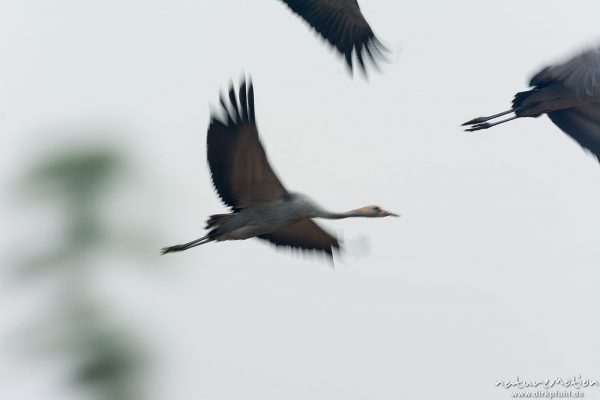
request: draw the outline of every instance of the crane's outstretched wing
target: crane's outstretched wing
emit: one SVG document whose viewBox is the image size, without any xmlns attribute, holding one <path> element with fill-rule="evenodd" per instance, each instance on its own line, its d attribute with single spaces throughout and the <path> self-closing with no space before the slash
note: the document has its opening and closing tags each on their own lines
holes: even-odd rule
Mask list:
<svg viewBox="0 0 600 400">
<path fill-rule="evenodd" d="M 301 17 L 309 24 L 325 39 L 344 55 L 348 68 L 353 69 L 353 61 L 352 54 L 354 50 L 362 71 L 366 73 L 365 60 L 366 55 L 377 69 L 377 58 L 386 59 L 382 52 L 387 50 L 376 37 L 363 15 L 356 0 L 283 0 L 290 9 Z"/>
<path fill-rule="evenodd" d="M 333 236 L 325 231 L 311 219 L 305 218 L 283 229 L 271 233 L 260 235 L 258 237 L 269 241 L 278 246 L 287 246 L 304 250 L 311 250 L 325 253 L 332 258 L 333 249 L 339 249 L 340 245 L 337 239 Z"/>
<path fill-rule="evenodd" d="M 272 169 L 259 139 L 255 118 L 253 87 L 250 81 L 247 90 L 245 81 L 240 85 L 239 96 L 239 104 L 232 84 L 229 93 L 229 104 L 221 96 L 220 100 L 225 119 L 221 120 L 217 115 L 212 114 L 207 136 L 207 156 L 214 186 L 223 202 L 235 210 L 276 200 L 285 196 L 286 190 Z"/>
<path fill-rule="evenodd" d="M 582 53 L 561 64 L 544 68 L 533 77 L 530 82 L 530 86 L 545 86 L 552 82 L 559 82 L 568 88 L 574 90 L 579 98 L 587 96 L 600 96 L 600 46 Z"/>
<path fill-rule="evenodd" d="M 596 102 L 572 108 L 562 109 L 548 113 L 549 118 L 563 131 L 577 141 L 580 145 L 594 154 L 600 162 L 600 102 Z"/>
</svg>

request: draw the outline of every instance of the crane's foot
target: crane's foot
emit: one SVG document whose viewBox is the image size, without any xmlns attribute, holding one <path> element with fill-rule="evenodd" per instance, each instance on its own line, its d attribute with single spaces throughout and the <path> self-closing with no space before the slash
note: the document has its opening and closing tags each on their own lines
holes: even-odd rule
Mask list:
<svg viewBox="0 0 600 400">
<path fill-rule="evenodd" d="M 210 242 L 216 239 L 209 237 L 210 234 L 203 237 L 187 243 L 172 246 L 161 249 L 161 255 L 174 252 L 178 252 L 186 250 L 190 248 Z"/>
<path fill-rule="evenodd" d="M 475 118 L 462 124 L 461 126 L 473 125 L 480 124 L 490 119 L 490 117 L 479 117 Z"/>
<path fill-rule="evenodd" d="M 187 247 L 184 245 L 177 245 L 173 246 L 167 247 L 161 249 L 160 254 L 163 255 L 174 252 L 177 252 L 185 250 Z"/>
<path fill-rule="evenodd" d="M 484 123 L 477 123 L 470 127 L 464 130 L 468 132 L 472 132 L 484 129 L 488 129 L 490 127 L 494 125 L 486 122 L 482 122 Z"/>
<path fill-rule="evenodd" d="M 502 116 L 515 112 L 516 114 L 517 109 L 511 109 L 506 111 L 492 115 L 484 117 L 478 117 L 464 123 L 460 126 L 474 125 L 466 129 L 466 131 L 474 131 L 482 129 L 485 129 L 511 120 L 517 118 L 516 115 L 514 117 L 503 120 L 493 123 L 487 123 L 487 121 L 490 121 Z"/>
</svg>

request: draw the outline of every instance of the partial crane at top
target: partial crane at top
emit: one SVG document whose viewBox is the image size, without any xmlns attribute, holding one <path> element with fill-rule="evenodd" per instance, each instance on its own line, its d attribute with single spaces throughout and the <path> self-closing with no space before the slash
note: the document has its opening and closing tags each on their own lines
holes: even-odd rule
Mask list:
<svg viewBox="0 0 600 400">
<path fill-rule="evenodd" d="M 600 46 L 581 53 L 564 63 L 544 68 L 532 77 L 530 81 L 531 90 L 520 92 L 515 95 L 511 109 L 507 111 L 486 117 L 479 117 L 464 123 L 463 126 L 470 125 L 467 131 L 475 131 L 488 128 L 522 117 L 537 117 L 543 114 L 547 114 L 554 124 L 575 140 L 584 148 L 592 152 L 600 162 Z M 510 113 L 515 113 L 512 117 L 496 122 L 487 122 Z"/>
<path fill-rule="evenodd" d="M 353 71 L 354 65 L 353 52 L 363 74 L 367 77 L 366 64 L 367 59 L 378 70 L 377 61 L 386 59 L 384 53 L 388 51 L 383 44 L 378 40 L 362 13 L 356 0 L 282 0 L 291 10 L 302 18 L 340 53 L 344 56 L 348 68 Z"/>
<path fill-rule="evenodd" d="M 228 101 L 221 96 L 220 101 L 223 111 L 223 116 L 212 114 L 207 136 L 207 156 L 214 186 L 222 201 L 232 210 L 228 213 L 211 215 L 206 223 L 205 229 L 210 229 L 206 235 L 198 239 L 187 243 L 164 248 L 162 254 L 181 251 L 213 241 L 242 240 L 256 237 L 269 241 L 275 245 L 297 248 L 307 251 L 315 251 L 331 258 L 334 250 L 341 248 L 337 238 L 324 230 L 312 220 L 316 218 L 338 219 L 354 217 L 369 217 L 373 218 L 397 215 L 373 205 L 339 213 L 327 211 L 303 194 L 289 191 L 284 186 L 271 167 L 259 138 L 255 118 L 254 95 L 253 86 L 243 81 L 237 97 L 232 84 L 228 94 Z"/>
</svg>

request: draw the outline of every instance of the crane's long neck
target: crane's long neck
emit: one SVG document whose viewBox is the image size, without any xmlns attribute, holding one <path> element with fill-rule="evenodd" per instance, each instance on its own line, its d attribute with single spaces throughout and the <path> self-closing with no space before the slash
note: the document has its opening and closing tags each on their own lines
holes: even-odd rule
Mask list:
<svg viewBox="0 0 600 400">
<path fill-rule="evenodd" d="M 364 217 L 364 214 L 357 210 L 352 210 L 345 212 L 337 213 L 324 210 L 320 210 L 318 215 L 316 216 L 320 218 L 333 219 L 341 219 L 353 217 Z"/>
</svg>

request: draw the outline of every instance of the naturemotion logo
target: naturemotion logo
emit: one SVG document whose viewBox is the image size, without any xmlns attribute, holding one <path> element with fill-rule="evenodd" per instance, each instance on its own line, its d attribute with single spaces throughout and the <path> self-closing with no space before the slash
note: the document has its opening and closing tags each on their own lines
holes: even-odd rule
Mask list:
<svg viewBox="0 0 600 400">
<path fill-rule="evenodd" d="M 518 375 L 515 380 L 495 380 L 495 386 L 499 387 L 503 387 L 506 389 L 511 389 L 519 388 L 517 389 L 538 388 L 551 389 L 557 386 L 568 388 L 573 388 L 577 389 L 593 387 L 600 387 L 600 383 L 598 380 L 588 379 L 584 379 L 580 373 L 572 378 L 565 379 L 558 377 L 553 379 L 533 380 L 522 380 Z"/>
</svg>

